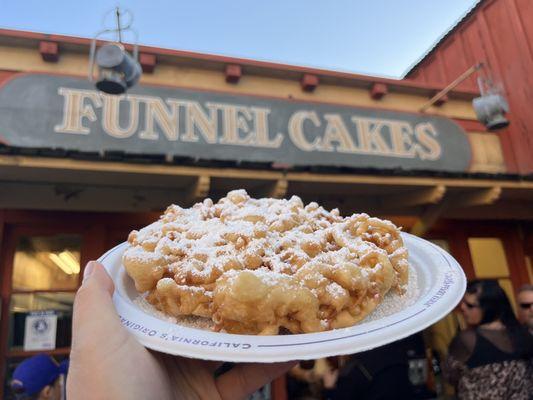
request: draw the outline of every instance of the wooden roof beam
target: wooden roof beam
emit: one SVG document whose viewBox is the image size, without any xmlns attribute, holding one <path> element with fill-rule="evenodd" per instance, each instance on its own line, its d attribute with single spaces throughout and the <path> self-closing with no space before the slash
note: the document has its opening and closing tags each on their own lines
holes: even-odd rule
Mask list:
<svg viewBox="0 0 533 400">
<path fill-rule="evenodd" d="M 274 198 L 280 199 L 285 197 L 287 193 L 288 183 L 287 179 L 279 179 L 270 182 L 264 185 L 259 189 L 255 195 L 260 198 L 261 197 Z"/>
<path fill-rule="evenodd" d="M 236 64 L 227 64 L 225 70 L 225 79 L 227 83 L 236 84 L 239 82 L 242 76 L 242 69 L 240 65 Z"/>
<path fill-rule="evenodd" d="M 432 205 L 427 208 L 414 225 L 409 233 L 419 236 L 422 236 L 430 230 L 435 223 L 442 215 L 446 211 L 452 208 L 464 208 L 468 207 L 494 204 L 501 196 L 502 188 L 499 186 L 495 186 L 490 188 L 480 189 L 465 193 L 459 193 L 448 197 L 437 204 Z"/>
<path fill-rule="evenodd" d="M 493 187 L 484 189 L 480 189 L 456 195 L 454 199 L 454 208 L 460 208 L 476 206 L 489 205 L 494 203 L 500 199 L 502 191 L 502 187 L 498 186 Z"/>
<path fill-rule="evenodd" d="M 139 55 L 139 62 L 144 73 L 150 73 L 150 74 L 154 72 L 157 62 L 157 58 L 155 54 L 153 54 L 141 52 Z"/>
<path fill-rule="evenodd" d="M 381 199 L 382 205 L 387 204 L 394 204 L 394 208 L 410 207 L 429 204 L 437 204 L 442 200 L 446 192 L 446 187 L 443 185 L 439 185 L 432 187 L 419 189 L 403 194 L 394 194 Z"/>
<path fill-rule="evenodd" d="M 305 73 L 302 77 L 300 82 L 302 90 L 306 92 L 312 92 L 316 89 L 319 84 L 319 79 L 317 75 L 313 74 Z"/>
<path fill-rule="evenodd" d="M 446 199 L 437 204 L 431 205 L 426 208 L 426 209 L 410 230 L 410 233 L 417 236 L 423 236 L 432 228 L 435 223 L 440 217 L 448 208 L 450 204 L 449 199 Z"/>
<path fill-rule="evenodd" d="M 39 51 L 44 62 L 58 62 L 59 58 L 59 47 L 57 42 L 47 41 L 39 41 Z"/>
<path fill-rule="evenodd" d="M 271 188 L 269 195 L 267 197 L 277 198 L 278 199 L 283 198 L 287 195 L 288 181 L 285 179 L 280 179 L 276 181 L 275 181 Z"/>
<path fill-rule="evenodd" d="M 187 203 L 193 203 L 197 201 L 202 200 L 208 196 L 210 190 L 211 182 L 210 176 L 206 175 L 199 175 L 193 184 L 190 185 L 186 192 L 185 201 Z"/>
<path fill-rule="evenodd" d="M 433 187 L 437 183 L 445 186 L 449 189 L 485 189 L 497 184 L 501 189 L 518 191 L 526 194 L 533 190 L 533 182 L 525 180 L 518 181 L 514 180 L 466 179 L 413 176 L 387 176 L 344 174 L 332 174 L 301 172 L 289 172 L 285 174 L 281 171 L 253 170 L 233 168 L 225 168 L 172 165 L 150 164 L 146 165 L 137 163 L 82 160 L 70 158 L 57 158 L 33 156 L 11 155 L 0 155 L 0 177 L 7 176 L 12 178 L 14 169 L 31 171 L 39 169 L 49 169 L 51 173 L 61 170 L 94 172 L 99 174 L 108 172 L 117 173 L 175 176 L 195 176 L 207 174 L 212 177 L 247 179 L 258 179 L 267 181 L 280 179 L 285 176 L 289 182 L 308 183 L 329 183 L 351 185 L 355 184 L 411 186 L 416 187 Z"/>
<path fill-rule="evenodd" d="M 388 89 L 386 84 L 377 82 L 378 83 L 373 83 L 370 90 L 370 95 L 372 99 L 376 100 L 380 100 L 388 93 Z"/>
</svg>

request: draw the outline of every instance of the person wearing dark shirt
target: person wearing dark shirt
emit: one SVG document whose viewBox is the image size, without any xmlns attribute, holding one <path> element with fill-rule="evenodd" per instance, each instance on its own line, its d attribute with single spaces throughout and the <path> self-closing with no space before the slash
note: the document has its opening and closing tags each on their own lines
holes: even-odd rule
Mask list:
<svg viewBox="0 0 533 400">
<path fill-rule="evenodd" d="M 520 326 L 513 313 L 508 298 L 496 280 L 477 280 L 468 284 L 467 290 L 460 306 L 461 311 L 469 328 L 458 333 L 451 342 L 448 357 L 444 366 L 445 377 L 456 389 L 458 399 L 494 400 L 503 399 L 528 400 L 533 392 L 533 384 L 531 372 L 531 337 L 524 328 Z"/>
<path fill-rule="evenodd" d="M 405 339 L 365 352 L 341 358 L 341 365 L 332 367 L 330 372 L 324 376 L 324 398 L 328 400 L 393 400 L 414 399 L 413 387 L 409 379 L 408 352 L 412 348 L 415 337 L 410 337 Z"/>
</svg>

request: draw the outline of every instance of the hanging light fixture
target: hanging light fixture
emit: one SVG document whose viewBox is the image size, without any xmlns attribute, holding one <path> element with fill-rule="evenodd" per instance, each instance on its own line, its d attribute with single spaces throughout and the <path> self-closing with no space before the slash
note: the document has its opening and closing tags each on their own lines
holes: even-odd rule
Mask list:
<svg viewBox="0 0 533 400">
<path fill-rule="evenodd" d="M 501 90 L 496 87 L 491 80 L 478 77 L 478 84 L 481 96 L 473 99 L 472 103 L 478 120 L 482 123 L 490 130 L 496 130 L 504 128 L 509 125 L 509 121 L 504 115 L 509 112 L 509 106 L 503 95 L 500 94 Z"/>
<path fill-rule="evenodd" d="M 115 95 L 124 93 L 138 82 L 142 73 L 141 67 L 138 61 L 138 36 L 136 31 L 131 26 L 134 19 L 130 11 L 121 11 L 118 7 L 115 9 L 116 21 L 116 28 L 106 28 L 96 34 L 91 43 L 89 70 L 89 81 L 94 82 L 96 87 L 102 92 Z M 133 53 L 129 54 L 122 43 L 122 34 L 127 31 L 131 31 L 135 36 L 135 42 L 133 46 Z M 96 49 L 96 44 L 98 37 L 111 33 L 116 33 L 116 41 L 107 43 Z M 122 27 L 121 21 L 121 17 L 129 16 L 129 22 Z M 95 63 L 98 69 L 97 79 L 94 76 L 94 69 Z"/>
</svg>

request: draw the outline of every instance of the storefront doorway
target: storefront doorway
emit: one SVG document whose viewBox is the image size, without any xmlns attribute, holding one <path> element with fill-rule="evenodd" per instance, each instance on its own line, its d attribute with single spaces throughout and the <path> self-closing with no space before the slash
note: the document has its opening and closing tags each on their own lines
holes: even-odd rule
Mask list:
<svg viewBox="0 0 533 400">
<path fill-rule="evenodd" d="M 0 398 L 8 398 L 8 385 L 13 369 L 25 358 L 44 351 L 59 361 L 70 354 L 72 310 L 74 297 L 82 279 L 84 266 L 89 260 L 97 258 L 108 249 L 125 240 L 131 230 L 149 223 L 154 218 L 149 214 L 138 215 L 48 212 L 4 212 L 3 228 L 0 232 L 2 239 L 0 274 L 1 305 L 0 336 L 0 378 L 2 383 Z"/>
</svg>

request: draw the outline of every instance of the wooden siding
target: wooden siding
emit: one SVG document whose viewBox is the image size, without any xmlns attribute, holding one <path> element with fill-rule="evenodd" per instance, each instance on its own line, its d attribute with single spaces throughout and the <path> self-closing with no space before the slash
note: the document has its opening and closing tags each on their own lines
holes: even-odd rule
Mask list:
<svg viewBox="0 0 533 400">
<path fill-rule="evenodd" d="M 496 81 L 502 84 L 511 110 L 508 116 L 511 123 L 509 127 L 499 132 L 500 141 L 508 172 L 523 174 L 533 174 L 533 114 L 530 109 L 533 102 L 533 23 L 533 2 L 529 0 L 485 0 L 443 40 L 407 75 L 406 80 L 420 83 L 440 85 L 449 83 L 471 66 L 479 62 L 484 62 L 487 67 L 481 70 L 481 74 L 489 72 Z M 473 90 L 477 88 L 476 75 L 457 87 L 463 90 Z"/>
<path fill-rule="evenodd" d="M 472 148 L 472 162 L 470 168 L 470 172 L 480 172 L 501 173 L 505 172 L 505 164 L 499 136 L 497 134 L 491 133 L 469 132 L 468 135 Z"/>
</svg>

